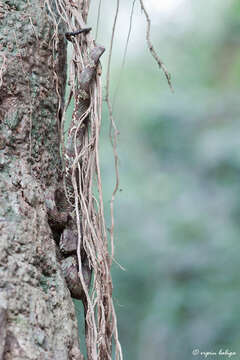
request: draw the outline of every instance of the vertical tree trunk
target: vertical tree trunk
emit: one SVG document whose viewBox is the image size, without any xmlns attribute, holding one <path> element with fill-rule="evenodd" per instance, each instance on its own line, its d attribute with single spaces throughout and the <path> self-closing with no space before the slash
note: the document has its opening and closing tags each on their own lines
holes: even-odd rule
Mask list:
<svg viewBox="0 0 240 360">
<path fill-rule="evenodd" d="M 43 0 L 8 0 L 0 3 L 0 153 L 0 359 L 37 359 L 61 360 L 74 359 L 82 359 L 78 347 L 77 325 L 72 301 L 56 259 L 55 244 L 48 223 L 45 202 L 45 194 L 55 188 L 61 179 L 58 170 L 60 162 L 58 128 L 58 99 L 64 95 L 65 77 L 66 45 L 63 34 L 63 27 L 59 26 L 59 51 L 53 55 L 51 42 L 54 29 L 49 17 Z M 55 74 L 59 74 L 58 83 L 59 94 L 56 90 Z"/>
</svg>

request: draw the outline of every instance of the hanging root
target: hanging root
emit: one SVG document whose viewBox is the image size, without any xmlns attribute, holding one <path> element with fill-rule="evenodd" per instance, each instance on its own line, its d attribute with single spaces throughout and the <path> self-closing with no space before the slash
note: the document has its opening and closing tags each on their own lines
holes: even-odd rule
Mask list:
<svg viewBox="0 0 240 360">
<path fill-rule="evenodd" d="M 173 91 L 173 88 L 171 82 L 171 76 L 167 69 L 165 65 L 159 57 L 155 50 L 151 41 L 150 38 L 151 21 L 148 13 L 145 7 L 143 0 L 139 0 L 142 10 L 144 13 L 146 20 L 147 24 L 146 37 L 148 48 L 153 57 L 156 61 L 160 69 L 162 69 L 163 72 L 167 80 L 169 86 L 172 91 Z"/>
<path fill-rule="evenodd" d="M 72 296 L 79 288 L 72 286 L 72 279 L 76 274 L 77 269 L 83 293 L 79 292 L 79 296 L 83 301 L 86 312 L 86 343 L 88 360 L 106 359 L 111 360 L 113 353 L 112 345 L 114 342 L 114 359 L 122 360 L 122 350 L 118 339 L 117 322 L 112 297 L 112 281 L 110 271 L 112 255 L 108 251 L 108 241 L 104 215 L 101 178 L 99 160 L 99 135 L 101 123 L 101 114 L 102 98 L 99 59 L 105 49 L 96 44 L 91 37 L 90 29 L 85 24 L 89 8 L 89 1 L 85 1 L 80 5 L 69 0 L 45 0 L 55 27 L 57 40 L 58 34 L 58 25 L 54 16 L 53 6 L 55 7 L 67 29 L 66 37 L 71 43 L 73 50 L 69 76 L 70 92 L 63 111 L 61 127 L 61 132 L 65 196 L 68 202 L 68 206 L 71 210 L 71 231 L 77 234 L 77 266 L 75 260 L 69 265 L 70 260 L 64 260 L 63 269 L 66 274 Z M 71 97 L 74 101 L 74 108 L 70 126 L 64 139 L 65 123 L 65 116 Z M 93 276 L 91 293 L 89 289 L 89 271 L 86 276 L 86 266 L 90 269 Z M 62 240 L 68 237 L 70 233 L 67 228 L 62 236 Z M 94 192 L 94 184 L 97 184 L 97 191 Z"/>
<path fill-rule="evenodd" d="M 111 223 L 110 236 L 111 252 L 108 251 L 108 240 L 104 216 L 102 189 L 99 159 L 99 136 L 101 124 L 102 101 L 101 74 L 99 60 L 104 51 L 103 47 L 95 43 L 91 36 L 91 28 L 86 26 L 90 0 L 45 0 L 49 14 L 55 29 L 53 40 L 53 60 L 55 56 L 55 52 L 59 50 L 59 29 L 60 25 L 56 17 L 56 11 L 67 31 L 65 35 L 73 49 L 69 69 L 69 82 L 70 90 L 64 108 L 61 103 L 61 97 L 58 90 L 58 76 L 56 67 L 53 68 L 56 81 L 56 91 L 59 96 L 59 111 L 61 107 L 60 137 L 64 179 L 63 184 L 66 202 L 63 223 L 60 243 L 61 251 L 66 253 L 70 251 L 68 258 L 61 261 L 63 271 L 72 295 L 82 300 L 85 309 L 86 333 L 86 343 L 88 360 L 122 360 L 122 350 L 118 339 L 117 320 L 112 298 L 112 281 L 110 271 L 111 265 L 114 258 L 114 201 L 119 185 L 117 145 L 118 130 L 114 121 L 112 107 L 109 94 L 110 71 L 113 43 L 119 10 L 120 0 L 116 0 L 116 10 L 114 18 L 107 67 L 106 92 L 106 100 L 109 111 L 110 123 L 110 137 L 113 148 L 116 174 L 116 182 L 111 201 Z M 149 50 L 160 68 L 164 73 L 170 87 L 172 89 L 170 75 L 165 66 L 157 54 L 150 39 L 150 31 L 151 25 L 149 16 L 142 0 L 139 1 L 147 22 L 146 38 Z M 68 130 L 66 124 L 66 112 L 72 99 L 74 103 L 71 123 Z M 128 43 L 131 31 L 133 11 L 136 0 L 133 0 L 127 43 L 124 51 L 123 66 L 125 62 Z M 97 24 L 97 32 L 100 20 L 101 0 L 99 0 Z M 0 70 L 0 84 L 5 65 L 4 61 Z M 55 215 L 54 207 L 50 212 L 53 219 Z M 92 274 L 93 278 L 91 292 L 89 288 Z M 50 219 L 55 227 L 60 225 Z M 74 245 L 74 254 L 72 254 L 72 241 Z M 70 237 L 71 243 L 66 246 Z"/>
</svg>

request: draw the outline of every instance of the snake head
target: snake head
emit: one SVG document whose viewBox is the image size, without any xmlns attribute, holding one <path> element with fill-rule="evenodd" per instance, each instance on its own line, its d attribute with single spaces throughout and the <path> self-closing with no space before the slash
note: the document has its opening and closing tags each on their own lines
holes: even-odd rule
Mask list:
<svg viewBox="0 0 240 360">
<path fill-rule="evenodd" d="M 69 256 L 61 261 L 61 267 L 65 280 L 70 291 L 72 297 L 81 300 L 83 299 L 85 294 L 84 293 L 83 287 L 78 273 L 78 268 L 77 257 L 75 256 Z M 89 263 L 83 263 L 82 266 L 82 271 L 84 280 L 87 287 L 89 289 L 91 281 L 91 274 L 92 272 L 88 264 Z"/>
</svg>

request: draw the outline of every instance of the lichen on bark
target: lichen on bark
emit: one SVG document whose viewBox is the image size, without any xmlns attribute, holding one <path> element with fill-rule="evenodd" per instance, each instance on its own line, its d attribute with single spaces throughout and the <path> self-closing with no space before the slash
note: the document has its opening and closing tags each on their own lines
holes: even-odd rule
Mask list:
<svg viewBox="0 0 240 360">
<path fill-rule="evenodd" d="M 55 189 L 61 180 L 61 174 L 58 170 L 60 162 L 58 129 L 59 97 L 63 99 L 65 83 L 66 47 L 63 25 L 59 24 L 59 40 L 58 47 L 53 54 L 52 43 L 54 29 L 43 0 L 10 0 L 0 3 L 0 153 L 0 321 L 0 359 L 37 359 L 62 360 L 82 358 L 78 346 L 77 323 L 71 298 L 56 258 L 55 244 L 48 223 L 45 202 L 45 194 Z M 58 75 L 58 93 L 57 95 L 55 76 L 56 71 Z"/>
</svg>

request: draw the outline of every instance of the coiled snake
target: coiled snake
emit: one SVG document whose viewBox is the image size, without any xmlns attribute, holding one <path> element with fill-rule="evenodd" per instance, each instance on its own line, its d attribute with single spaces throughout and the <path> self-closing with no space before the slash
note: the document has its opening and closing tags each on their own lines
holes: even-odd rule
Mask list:
<svg viewBox="0 0 240 360">
<path fill-rule="evenodd" d="M 67 285 L 72 297 L 77 299 L 81 299 L 84 304 L 85 296 L 84 291 L 78 275 L 77 249 L 78 235 L 74 210 L 74 194 L 72 182 L 72 169 L 75 156 L 80 150 L 84 134 L 87 129 L 88 121 L 87 116 L 79 127 L 79 123 L 86 113 L 90 104 L 90 86 L 92 81 L 96 75 L 99 59 L 105 50 L 101 45 L 96 45 L 90 50 L 89 57 L 89 64 L 81 71 L 76 91 L 75 106 L 70 127 L 68 133 L 65 149 L 64 156 L 65 167 L 64 172 L 64 184 L 60 186 L 53 193 L 49 193 L 46 199 L 46 204 L 49 224 L 52 230 L 54 238 L 57 244 L 57 254 Z M 82 246 L 81 251 L 82 272 L 85 283 L 89 289 L 91 279 L 91 271 L 85 251 Z M 90 31 L 92 29 L 88 28 L 72 33 L 66 33 L 66 38 L 71 41 L 71 37 L 81 33 Z M 77 147 L 75 144 L 75 138 L 77 142 Z"/>
</svg>

